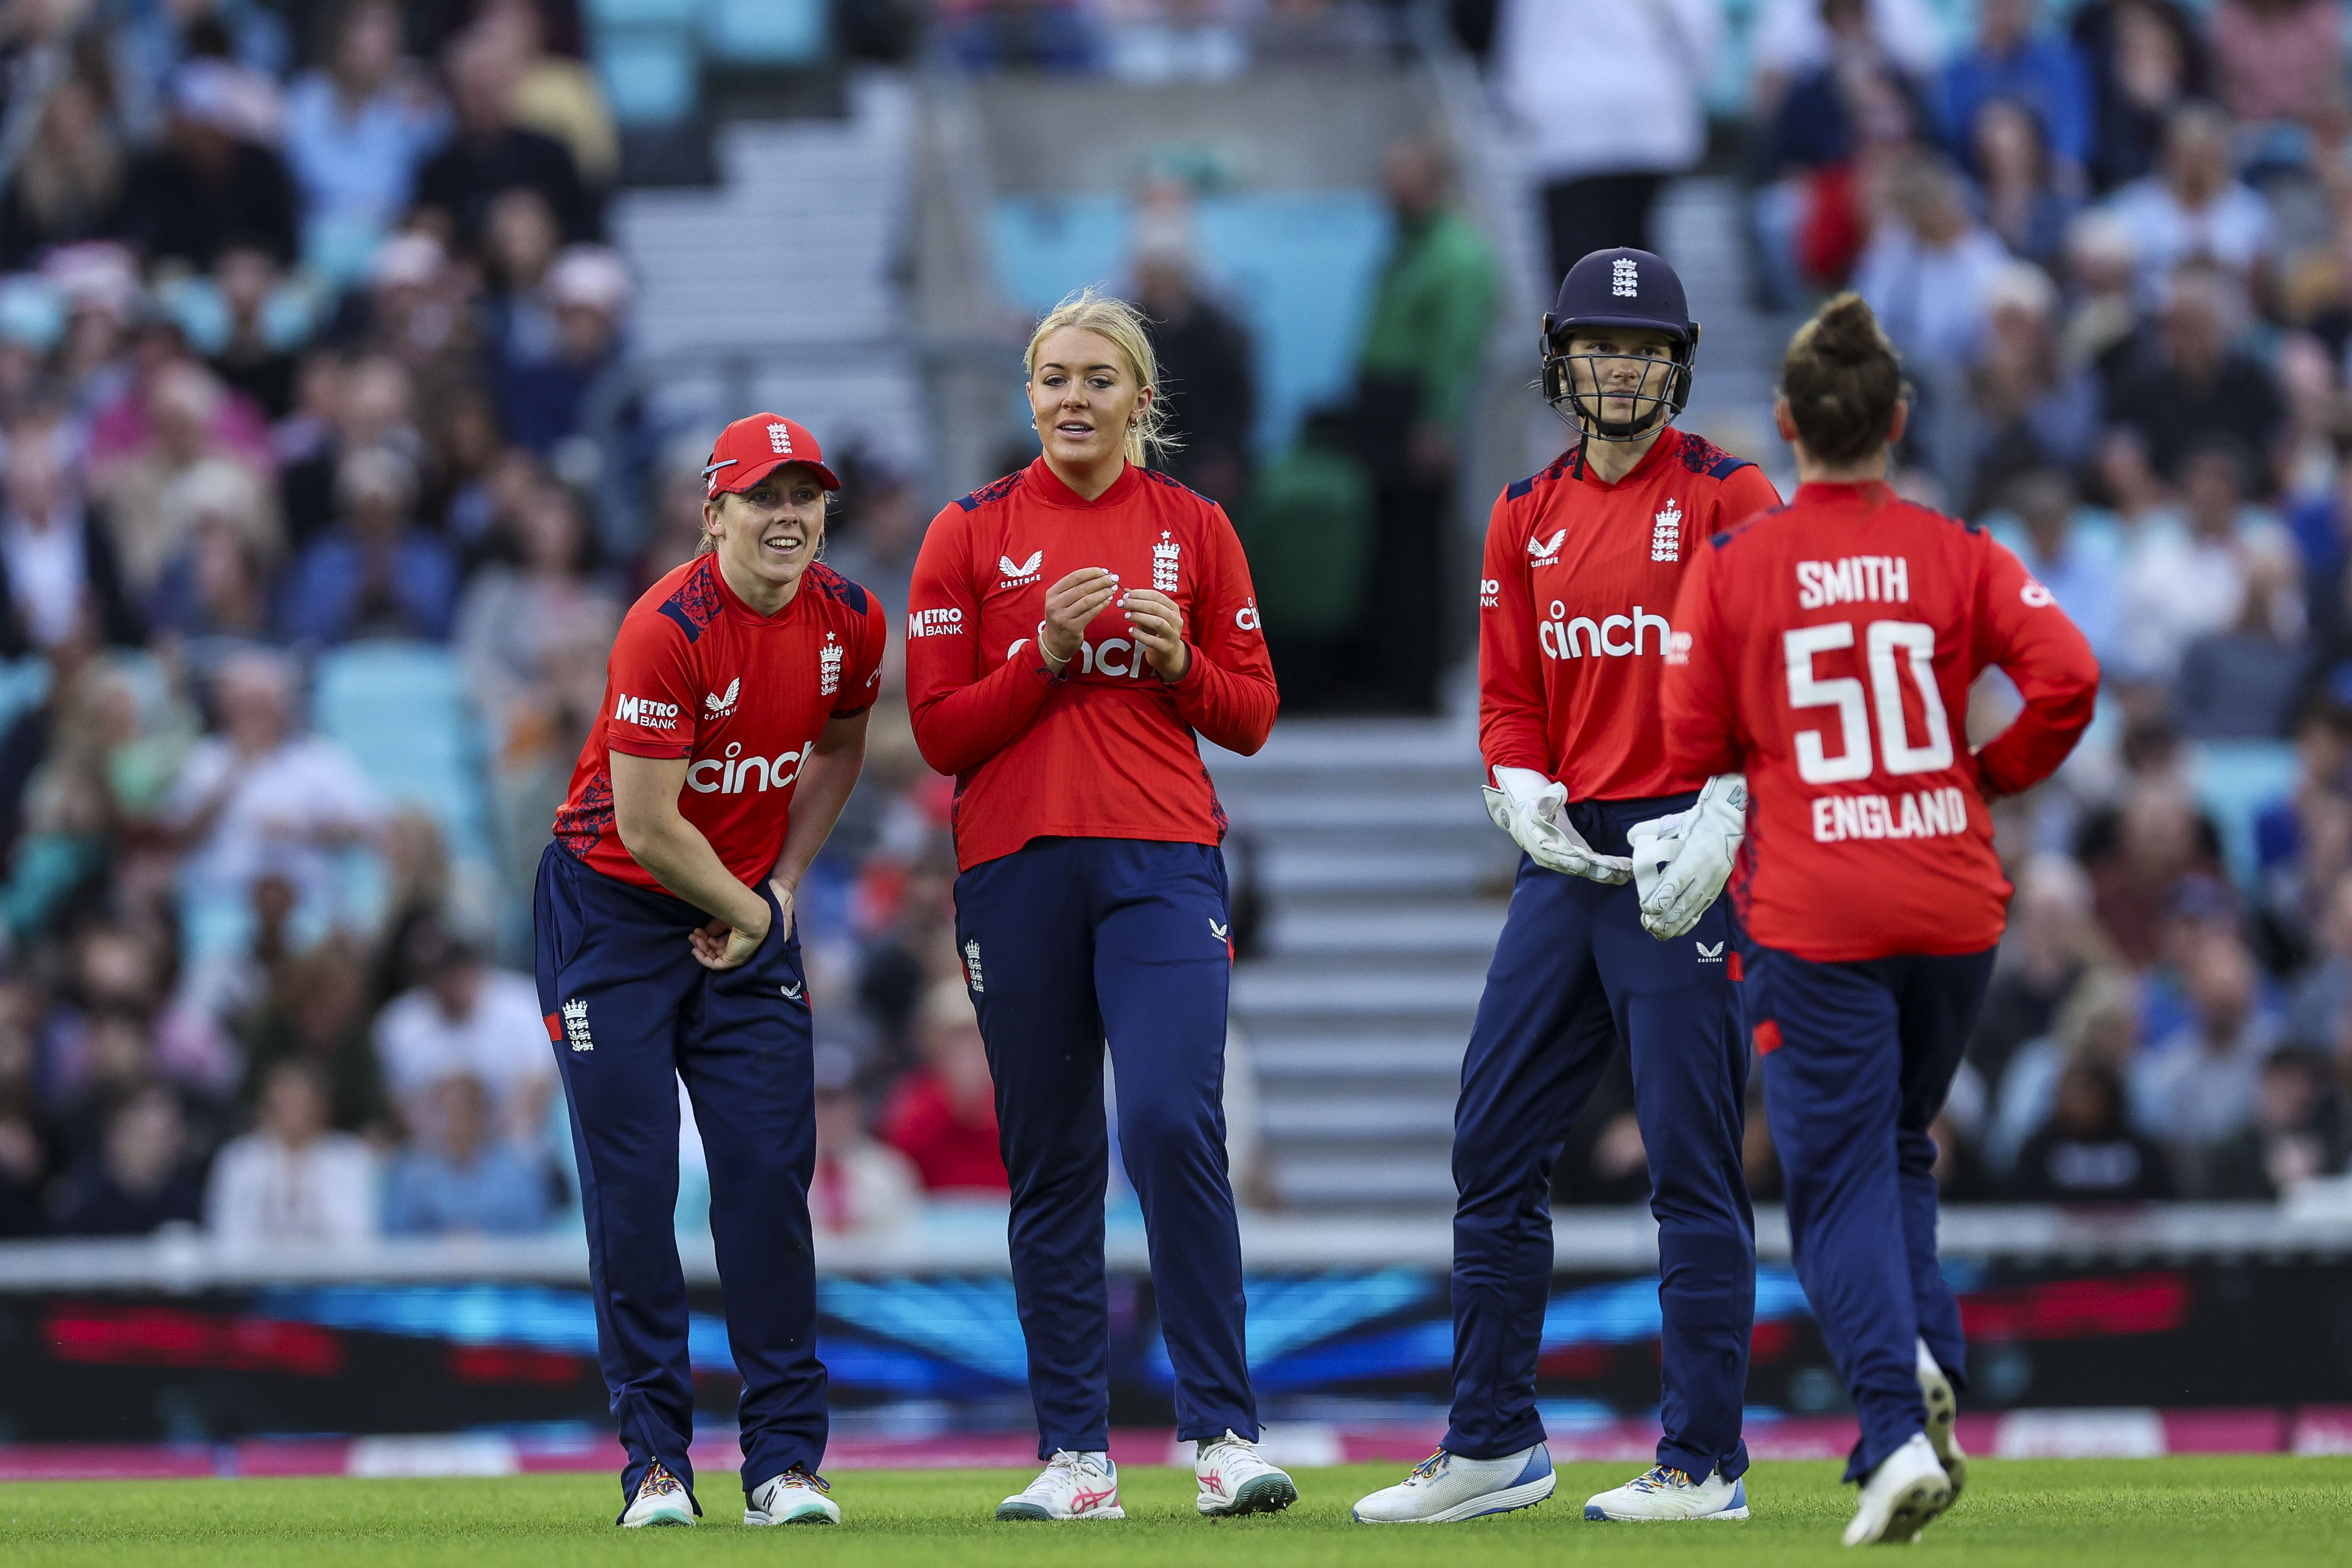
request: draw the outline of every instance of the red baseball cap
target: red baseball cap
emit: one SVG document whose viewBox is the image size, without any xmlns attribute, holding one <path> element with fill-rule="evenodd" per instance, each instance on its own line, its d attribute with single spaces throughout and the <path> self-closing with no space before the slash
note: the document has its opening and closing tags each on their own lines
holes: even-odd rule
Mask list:
<svg viewBox="0 0 2352 1568">
<path fill-rule="evenodd" d="M 814 468 L 827 490 L 840 489 L 840 479 L 824 463 L 820 443 L 803 425 L 772 413 L 760 413 L 733 421 L 723 429 L 714 445 L 705 470 L 709 495 L 748 490 L 777 468 L 796 463 Z"/>
</svg>

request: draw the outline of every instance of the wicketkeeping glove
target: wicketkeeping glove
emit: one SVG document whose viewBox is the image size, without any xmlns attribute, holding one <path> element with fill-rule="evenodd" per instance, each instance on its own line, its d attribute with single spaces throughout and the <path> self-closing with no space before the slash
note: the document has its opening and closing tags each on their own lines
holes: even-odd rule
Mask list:
<svg viewBox="0 0 2352 1568">
<path fill-rule="evenodd" d="M 1608 885 L 1621 884 L 1632 879 L 1633 864 L 1626 858 L 1597 854 L 1575 828 L 1559 816 L 1567 798 L 1565 786 L 1529 769 L 1497 767 L 1494 773 L 1501 788 L 1485 787 L 1483 793 L 1490 817 L 1541 867 L 1562 874 L 1581 877 Z"/>
<path fill-rule="evenodd" d="M 1709 779 L 1694 805 L 1684 812 L 1634 825 L 1628 832 L 1643 926 L 1660 941 L 1686 934 L 1721 892 L 1732 870 L 1743 837 L 1748 790 L 1743 774 L 1722 774 Z"/>
</svg>

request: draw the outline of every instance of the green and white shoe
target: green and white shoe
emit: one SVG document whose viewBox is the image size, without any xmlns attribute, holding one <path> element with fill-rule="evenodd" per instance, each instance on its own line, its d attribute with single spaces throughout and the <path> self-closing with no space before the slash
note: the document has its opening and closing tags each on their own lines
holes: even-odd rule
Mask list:
<svg viewBox="0 0 2352 1568">
<path fill-rule="evenodd" d="M 650 1465 L 635 1495 L 617 1521 L 624 1528 L 692 1526 L 697 1522 L 695 1504 L 686 1486 L 657 1459 Z"/>
<path fill-rule="evenodd" d="M 757 1527 L 794 1524 L 839 1524 L 840 1509 L 829 1497 L 829 1484 L 798 1465 L 751 1489 L 746 1495 L 745 1525 Z"/>
</svg>

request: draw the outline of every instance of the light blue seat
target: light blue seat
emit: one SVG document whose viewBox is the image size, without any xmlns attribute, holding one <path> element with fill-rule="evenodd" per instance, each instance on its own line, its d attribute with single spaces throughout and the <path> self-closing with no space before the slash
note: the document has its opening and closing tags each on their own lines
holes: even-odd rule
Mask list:
<svg viewBox="0 0 2352 1568">
<path fill-rule="evenodd" d="M 583 14 L 593 29 L 598 32 L 617 28 L 666 26 L 682 28 L 691 26 L 700 6 L 700 0 L 584 0 Z"/>
<path fill-rule="evenodd" d="M 635 127 L 673 124 L 689 118 L 698 101 L 699 58 L 692 32 L 682 26 L 610 28 L 601 32 L 595 46 L 596 64 L 608 105 L 618 126 Z"/>
<path fill-rule="evenodd" d="M 1345 396 L 1352 381 L 1359 334 L 1391 232 L 1391 219 L 1371 192 L 1286 191 L 1203 197 L 1196 207 L 1201 268 L 1211 291 L 1241 314 L 1255 342 L 1259 410 L 1256 441 L 1260 452 L 1280 451 L 1308 407 Z M 991 232 L 998 282 L 1005 296 L 1040 313 L 1072 290 L 1093 283 L 1117 292 L 1129 286 L 1132 205 L 1119 195 L 1094 195 L 1065 199 L 1003 197 L 992 216 Z"/>
<path fill-rule="evenodd" d="M 347 749 L 372 781 L 393 801 L 423 808 L 439 826 L 454 859 L 486 860 L 489 843 L 481 731 L 451 655 L 432 644 L 359 643 L 331 651 L 320 660 L 314 674 L 312 721 L 317 731 Z"/>
<path fill-rule="evenodd" d="M 824 0 L 704 0 L 700 9 L 706 42 L 712 59 L 731 65 L 758 66 L 802 65 L 818 60 L 825 54 L 829 40 L 828 11 Z"/>
<path fill-rule="evenodd" d="M 2253 825 L 2259 812 L 2294 788 L 2298 766 L 2294 746 L 2286 741 L 2203 742 L 2193 750 L 2189 780 L 2200 804 L 2212 816 L 2221 833 L 2225 861 L 2233 879 L 2242 886 L 2250 886 L 2257 869 Z"/>
</svg>

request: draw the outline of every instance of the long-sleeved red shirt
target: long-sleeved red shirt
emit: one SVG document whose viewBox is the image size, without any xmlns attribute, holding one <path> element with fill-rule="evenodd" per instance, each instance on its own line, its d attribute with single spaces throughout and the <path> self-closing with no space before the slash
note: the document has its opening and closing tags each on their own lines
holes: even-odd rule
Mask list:
<svg viewBox="0 0 2352 1568">
<path fill-rule="evenodd" d="M 1979 952 L 2000 940 L 2011 889 L 1997 860 L 1984 791 L 2013 795 L 2042 780 L 2065 759 L 2094 715 L 2099 668 L 2084 637 L 2013 554 L 1978 528 L 1901 500 L 1885 485 L 1803 485 L 1791 503 L 1719 537 L 1701 552 L 1681 588 L 1662 698 L 1667 755 L 1679 766 L 1702 774 L 1745 769 L 1752 796 L 1746 852 L 1733 888 L 1751 935 L 1763 945 L 1820 962 Z M 2015 721 L 1971 756 L 1964 730 L 1969 685 L 1988 665 L 2004 669 L 2026 701 Z"/>
<path fill-rule="evenodd" d="M 1062 484 L 1042 459 L 944 508 L 930 525 L 913 573 L 908 630 L 908 697 L 916 742 L 933 769 L 957 777 L 954 832 L 961 869 L 1013 853 L 1037 837 L 1111 837 L 1217 845 L 1227 820 L 1197 750 L 1196 733 L 1233 752 L 1255 752 L 1269 733 L 1279 701 L 1244 552 L 1223 509 L 1164 475 L 1131 466 L 1092 503 Z M 1114 602 L 1087 628 L 1078 657 L 1056 678 L 1035 643 L 1047 588 L 1068 574 L 1090 566 L 1116 572 L 1123 586 L 1165 592 L 1182 610 L 1191 658 L 1183 678 L 1168 684 L 1152 670 Z"/>
<path fill-rule="evenodd" d="M 1658 684 L 1676 590 L 1689 563 L 1708 536 L 1780 502 L 1777 492 L 1756 467 L 1678 429 L 1668 428 L 1624 479 L 1612 485 L 1593 476 L 1574 447 L 1539 474 L 1510 486 L 1493 505 L 1480 591 L 1480 741 L 1486 765 L 1528 768 L 1563 784 L 1573 800 L 1640 800 L 1697 789 L 1706 777 L 1668 765 L 1656 724 Z"/>
</svg>

